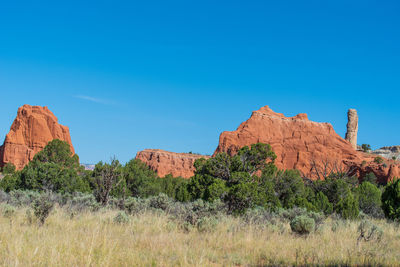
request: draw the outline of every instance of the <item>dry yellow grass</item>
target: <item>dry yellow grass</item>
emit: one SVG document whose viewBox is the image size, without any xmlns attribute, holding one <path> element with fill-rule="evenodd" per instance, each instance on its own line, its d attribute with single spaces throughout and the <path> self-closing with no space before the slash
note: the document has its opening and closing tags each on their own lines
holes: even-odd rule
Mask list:
<svg viewBox="0 0 400 267">
<path fill-rule="evenodd" d="M 64 209 L 56 208 L 43 226 L 39 227 L 36 223 L 29 223 L 24 209 L 20 209 L 10 218 L 0 216 L 0 265 L 5 266 L 229 266 L 310 265 L 314 264 L 327 265 L 372 265 L 397 266 L 400 262 L 400 232 L 396 225 L 381 221 L 373 221 L 384 230 L 383 240 L 357 243 L 358 233 L 357 229 L 359 222 L 340 223 L 336 231 L 332 231 L 332 221 L 327 220 L 320 230 L 306 237 L 300 237 L 291 233 L 289 225 L 284 224 L 280 227 L 268 227 L 260 229 L 251 225 L 243 226 L 239 219 L 227 217 L 220 222 L 214 230 L 207 232 L 200 232 L 195 229 L 186 231 L 166 215 L 149 213 L 130 217 L 130 222 L 126 224 L 117 224 L 112 221 L 117 211 L 106 211 L 79 214 L 72 218 Z"/>
</svg>

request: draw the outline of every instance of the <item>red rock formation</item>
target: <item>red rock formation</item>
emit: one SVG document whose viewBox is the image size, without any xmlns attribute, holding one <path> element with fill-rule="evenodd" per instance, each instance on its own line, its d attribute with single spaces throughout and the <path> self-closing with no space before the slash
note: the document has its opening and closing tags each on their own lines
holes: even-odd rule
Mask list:
<svg viewBox="0 0 400 267">
<path fill-rule="evenodd" d="M 331 124 L 327 123 L 320 123 L 309 121 L 306 114 L 299 114 L 293 117 L 286 117 L 282 114 L 273 112 L 267 105 L 258 111 L 254 111 L 249 119 L 241 124 L 236 131 L 228 132 L 224 132 L 220 135 L 219 144 L 214 154 L 222 152 L 226 152 L 231 155 L 235 154 L 241 147 L 250 145 L 259 142 L 270 144 L 277 156 L 276 163 L 277 167 L 283 169 L 299 169 L 303 174 L 313 178 L 317 178 L 316 170 L 322 171 L 327 165 L 329 169 L 343 170 L 346 169 L 361 175 L 365 174 L 366 168 L 361 162 L 366 161 L 371 170 L 376 174 L 380 181 L 386 181 L 391 179 L 399 171 L 399 167 L 393 163 L 390 168 L 381 169 L 372 167 L 373 158 L 364 153 L 358 152 L 352 148 L 351 144 L 339 136 L 334 130 Z"/>
<path fill-rule="evenodd" d="M 136 158 L 147 164 L 152 170 L 156 171 L 159 176 L 163 177 L 168 174 L 172 174 L 173 177 L 177 177 L 180 176 L 184 178 L 189 178 L 193 176 L 195 169 L 193 165 L 195 160 L 201 158 L 209 158 L 208 156 L 186 153 L 177 153 L 156 149 L 147 149 L 137 153 Z"/>
<path fill-rule="evenodd" d="M 21 169 L 31 160 L 32 160 L 35 154 L 43 149 L 48 143 L 54 139 L 59 139 L 67 142 L 70 144 L 71 150 L 74 154 L 74 149 L 72 145 L 68 127 L 60 125 L 57 119 L 51 111 L 46 107 L 24 105 L 18 109 L 17 116 L 12 125 L 10 131 L 7 135 L 3 144 L 0 148 L 0 165 L 2 166 L 10 162 L 14 164 L 17 169 Z"/>
</svg>

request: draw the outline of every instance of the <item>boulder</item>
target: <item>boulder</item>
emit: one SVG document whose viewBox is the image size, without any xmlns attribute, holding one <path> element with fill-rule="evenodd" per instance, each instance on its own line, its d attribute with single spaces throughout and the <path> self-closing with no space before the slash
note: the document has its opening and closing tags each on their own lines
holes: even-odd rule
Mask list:
<svg viewBox="0 0 400 267">
<path fill-rule="evenodd" d="M 46 107 L 24 105 L 18 109 L 17 116 L 14 121 L 9 132 L 6 136 L 4 143 L 0 148 L 0 166 L 3 166 L 8 163 L 11 163 L 15 165 L 17 170 L 20 170 L 32 160 L 35 154 L 42 150 L 48 143 L 54 139 L 59 139 L 68 142 L 73 153 L 74 152 L 68 127 L 59 124 L 57 119 L 53 113 Z"/>
<path fill-rule="evenodd" d="M 152 170 L 156 171 L 159 177 L 163 177 L 168 174 L 170 174 L 174 177 L 178 177 L 189 178 L 193 176 L 195 170 L 194 165 L 194 160 L 201 158 L 209 158 L 209 156 L 187 153 L 180 153 L 170 152 L 158 149 L 146 149 L 137 153 L 136 158 L 140 160 L 149 166 Z"/>
</svg>

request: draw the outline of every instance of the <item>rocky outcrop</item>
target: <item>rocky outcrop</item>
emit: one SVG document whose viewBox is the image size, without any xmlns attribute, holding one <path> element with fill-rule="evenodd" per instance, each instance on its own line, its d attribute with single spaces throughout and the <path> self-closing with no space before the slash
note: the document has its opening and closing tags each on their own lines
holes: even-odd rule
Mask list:
<svg viewBox="0 0 400 267">
<path fill-rule="evenodd" d="M 348 115 L 347 132 L 345 138 L 348 142 L 352 145 L 353 149 L 357 150 L 357 143 L 358 123 L 358 118 L 357 111 L 354 109 L 349 109 L 348 111 Z"/>
<path fill-rule="evenodd" d="M 159 176 L 163 177 L 168 174 L 170 174 L 174 177 L 180 176 L 184 178 L 189 178 L 193 176 L 195 170 L 194 165 L 194 160 L 201 158 L 209 158 L 209 156 L 205 156 L 196 154 L 184 153 L 180 153 L 170 152 L 162 150 L 156 149 L 147 149 L 137 153 L 136 158 L 147 164 L 152 170 L 156 171 Z"/>
<path fill-rule="evenodd" d="M 304 175 L 315 179 L 320 178 L 320 174 L 326 171 L 348 171 L 361 176 L 368 170 L 367 167 L 377 175 L 378 179 L 382 182 L 389 180 L 398 172 L 399 166 L 392 162 L 385 163 L 387 167 L 381 169 L 372 165 L 374 157 L 364 153 L 356 151 L 351 144 L 339 136 L 334 130 L 331 124 L 327 123 L 319 123 L 308 120 L 307 114 L 299 114 L 293 117 L 285 117 L 283 114 L 274 112 L 267 105 L 259 110 L 253 112 L 250 118 L 239 126 L 236 131 L 228 132 L 224 132 L 220 135 L 219 144 L 214 154 L 222 152 L 225 152 L 231 155 L 235 154 L 241 147 L 246 146 L 259 142 L 270 144 L 277 156 L 275 163 L 279 169 L 297 169 Z"/>
<path fill-rule="evenodd" d="M 4 143 L 0 148 L 0 165 L 2 166 L 10 162 L 15 165 L 17 169 L 22 169 L 29 161 L 33 159 L 34 155 L 43 149 L 48 143 L 54 139 L 59 139 L 68 142 L 70 145 L 71 151 L 74 152 L 68 127 L 59 124 L 57 119 L 51 111 L 46 107 L 24 105 L 18 109 L 17 117 L 15 119 L 11 127 L 10 131 L 6 136 Z"/>
<path fill-rule="evenodd" d="M 347 172 L 351 175 L 356 175 L 362 178 L 369 172 L 373 172 L 377 177 L 379 182 L 384 183 L 396 177 L 400 177 L 400 163 L 393 160 L 386 160 L 382 163 L 374 162 L 375 155 L 357 151 L 351 143 L 356 144 L 357 130 L 357 114 L 349 110 L 348 136 L 351 141 L 346 141 L 335 132 L 331 124 L 314 122 L 309 120 L 306 114 L 299 114 L 293 117 L 286 117 L 282 114 L 272 111 L 267 105 L 259 110 L 253 112 L 250 118 L 239 126 L 237 130 L 230 132 L 223 132 L 220 136 L 219 144 L 214 154 L 224 152 L 233 155 L 242 147 L 260 142 L 270 144 L 277 155 L 275 163 L 279 169 L 297 169 L 305 176 L 314 179 L 323 178 L 324 173 L 335 172 Z M 195 170 L 193 164 L 197 158 L 208 157 L 199 155 L 169 152 L 161 150 L 145 150 L 138 153 L 136 157 L 144 162 L 157 172 L 160 177 L 170 174 L 187 178 L 191 177 Z"/>
<path fill-rule="evenodd" d="M 388 159 L 393 159 L 400 160 L 400 146 L 388 146 L 372 151 L 372 153 L 385 158 Z"/>
</svg>

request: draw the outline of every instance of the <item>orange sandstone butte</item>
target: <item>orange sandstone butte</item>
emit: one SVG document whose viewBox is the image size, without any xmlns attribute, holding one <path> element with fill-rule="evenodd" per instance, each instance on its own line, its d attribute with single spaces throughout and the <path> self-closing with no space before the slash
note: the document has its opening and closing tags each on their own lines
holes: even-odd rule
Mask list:
<svg viewBox="0 0 400 267">
<path fill-rule="evenodd" d="M 54 139 L 59 139 L 68 142 L 72 152 L 74 152 L 68 127 L 59 124 L 57 119 L 53 113 L 46 107 L 36 106 L 24 105 L 18 109 L 17 116 L 14 121 L 9 132 L 6 136 L 4 143 L 0 148 L 0 166 L 3 166 L 8 163 L 14 164 L 19 171 L 33 159 L 34 155 L 43 149 L 48 143 Z"/>
<path fill-rule="evenodd" d="M 327 173 L 344 171 L 350 174 L 363 178 L 367 173 L 372 172 L 377 176 L 379 182 L 384 183 L 391 180 L 395 177 L 400 177 L 400 168 L 398 162 L 391 160 L 385 160 L 384 164 L 374 163 L 375 156 L 355 150 L 351 143 L 339 136 L 334 130 L 331 124 L 314 122 L 309 120 L 306 114 L 299 114 L 293 117 L 286 117 L 282 114 L 273 111 L 266 106 L 253 112 L 250 118 L 244 122 L 234 131 L 225 131 L 220 135 L 219 144 L 213 155 L 223 152 L 233 155 L 242 147 L 260 142 L 270 144 L 277 156 L 275 163 L 279 169 L 297 169 L 306 177 L 313 179 L 323 179 L 325 170 Z M 195 170 L 193 164 L 196 159 L 201 157 L 209 158 L 205 156 L 148 149 L 138 152 L 136 158 L 142 161 L 156 171 L 160 177 L 170 174 L 187 178 L 191 177 Z"/>
<path fill-rule="evenodd" d="M 380 182 L 387 182 L 400 174 L 400 168 L 395 161 L 385 161 L 385 164 L 380 165 L 373 162 L 374 156 L 361 152 L 355 150 L 350 142 L 346 141 L 335 132 L 331 124 L 314 122 L 309 120 L 306 114 L 299 114 L 293 117 L 285 117 L 283 114 L 272 111 L 268 106 L 264 106 L 260 110 L 254 111 L 249 119 L 241 124 L 235 131 L 225 131 L 220 135 L 219 144 L 214 154 L 222 152 L 225 152 L 231 155 L 235 154 L 241 147 L 260 142 L 270 144 L 277 157 L 275 162 L 278 168 L 283 169 L 297 169 L 304 175 L 313 179 L 317 179 L 324 175 L 321 174 L 327 166 L 328 171 L 339 171 L 344 170 L 360 177 L 371 171 L 377 176 Z"/>
<path fill-rule="evenodd" d="M 210 158 L 209 156 L 187 153 L 180 153 L 170 152 L 158 149 L 146 149 L 137 153 L 136 158 L 147 164 L 152 170 L 156 171 L 159 177 L 163 177 L 168 174 L 170 174 L 174 177 L 178 177 L 189 178 L 193 176 L 195 170 L 194 165 L 194 160 L 201 158 Z"/>
</svg>

